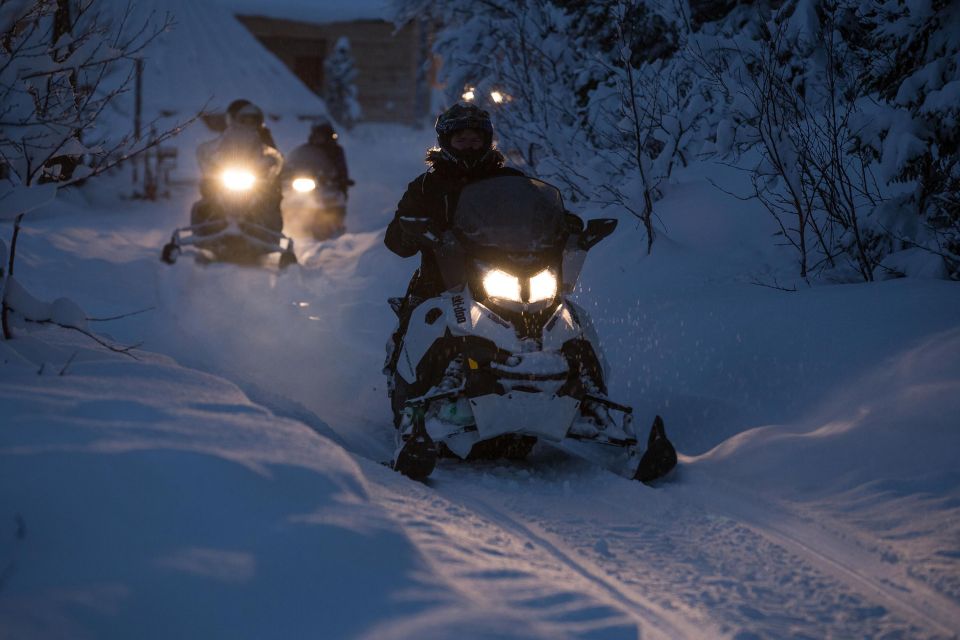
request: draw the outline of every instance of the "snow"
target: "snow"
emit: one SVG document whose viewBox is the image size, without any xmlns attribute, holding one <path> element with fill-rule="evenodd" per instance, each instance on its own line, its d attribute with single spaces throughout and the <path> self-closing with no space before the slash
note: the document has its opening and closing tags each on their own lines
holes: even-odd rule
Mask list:
<svg viewBox="0 0 960 640">
<path fill-rule="evenodd" d="M 353 178 L 345 237 L 321 243 L 297 239 L 302 266 L 284 273 L 222 265 L 162 264 L 157 255 L 173 227 L 186 223 L 196 184 L 174 184 L 171 200 L 152 203 L 122 199 L 129 177 L 119 173 L 63 193 L 30 216 L 18 242 L 17 280 L 38 302 L 67 296 L 92 317 L 138 314 L 87 326 L 115 344 L 144 344 L 130 357 L 105 351 L 75 331 L 18 322 L 15 341 L 0 341 L 0 625 L 7 637 L 697 638 L 863 637 L 950 638 L 960 626 L 960 477 L 956 465 L 960 442 L 960 291 L 957 283 L 920 276 L 865 284 L 808 287 L 794 278 L 790 252 L 772 239 L 773 223 L 758 203 L 740 201 L 710 186 L 708 178 L 735 192 L 747 188 L 739 171 L 698 163 L 676 174 L 656 206 L 661 234 L 648 257 L 643 230 L 629 217 L 589 255 L 576 299 L 592 316 L 611 365 L 611 397 L 633 406 L 641 429 L 660 413 L 683 459 L 675 474 L 652 488 L 542 447 L 526 462 L 442 463 L 427 484 L 413 483 L 379 464 L 390 456 L 393 436 L 381 368 L 394 318 L 385 298 L 402 293 L 414 264 L 391 255 L 382 245 L 383 230 L 406 183 L 419 173 L 432 131 L 362 124 L 341 136 Z M 301 142 L 306 130 L 291 126 L 277 130 L 283 151 Z"/>
<path fill-rule="evenodd" d="M 57 184 L 51 183 L 31 187 L 19 186 L 9 187 L 8 183 L 3 185 L 3 190 L 0 194 L 0 220 L 13 219 L 18 215 L 28 213 L 52 201 L 56 194 Z"/>
<path fill-rule="evenodd" d="M 16 314 L 30 321 L 40 323 L 52 323 L 69 326 L 78 329 L 87 329 L 87 317 L 81 308 L 73 301 L 68 298 L 61 297 L 49 303 L 39 300 L 31 295 L 13 276 L 7 278 L 5 285 L 5 299 L 10 307 L 16 310 Z"/>
<path fill-rule="evenodd" d="M 365 479 L 356 462 L 340 448 L 299 422 L 283 419 L 250 402 L 234 385 L 154 355 L 134 362 L 120 356 L 106 357 L 75 337 L 54 336 L 59 352 L 43 354 L 59 366 L 73 352 L 80 352 L 65 375 L 49 377 L 6 367 L 0 370 L 0 402 L 4 410 L 3 463 L 0 473 L 0 501 L 3 523 L 4 598 L 0 602 L 0 624 L 6 637 L 236 637 L 299 636 L 320 628 L 337 637 L 354 636 L 367 625 L 366 606 L 387 612 L 400 608 L 391 598 L 394 586 L 414 587 L 420 561 L 401 531 L 370 501 Z"/>
<path fill-rule="evenodd" d="M 280 60 L 260 44 L 254 36 L 237 20 L 231 10 L 216 2 L 193 2 L 189 0 L 171 0 L 163 3 L 162 14 L 154 7 L 136 7 L 133 17 L 141 22 L 151 17 L 154 23 L 165 14 L 174 17 L 174 24 L 151 44 L 144 54 L 143 101 L 144 122 L 172 113 L 181 121 L 194 115 L 202 108 L 210 112 L 223 111 L 230 102 L 238 98 L 245 98 L 260 106 L 270 117 L 312 116 L 327 115 L 321 99 L 307 88 Z M 109 10 L 118 15 L 126 8 L 127 3 L 113 0 Z M 125 114 L 133 125 L 133 98 L 124 103 Z"/>
</svg>

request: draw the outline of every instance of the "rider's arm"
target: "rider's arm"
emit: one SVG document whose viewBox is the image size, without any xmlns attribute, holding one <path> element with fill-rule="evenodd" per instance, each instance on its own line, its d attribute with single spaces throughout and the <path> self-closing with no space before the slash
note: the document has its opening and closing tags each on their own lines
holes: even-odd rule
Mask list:
<svg viewBox="0 0 960 640">
<path fill-rule="evenodd" d="M 404 233 L 398 220 L 403 217 L 416 218 L 424 217 L 427 212 L 427 204 L 424 195 L 424 182 L 426 174 L 419 177 L 409 184 L 398 205 L 394 218 L 388 226 L 384 239 L 385 246 L 393 252 L 402 257 L 409 257 L 414 255 L 420 250 L 415 240 Z"/>
<path fill-rule="evenodd" d="M 278 177 L 282 171 L 284 162 L 282 154 L 273 147 L 262 145 L 261 150 L 262 154 L 261 161 L 267 178 L 272 180 Z"/>
</svg>

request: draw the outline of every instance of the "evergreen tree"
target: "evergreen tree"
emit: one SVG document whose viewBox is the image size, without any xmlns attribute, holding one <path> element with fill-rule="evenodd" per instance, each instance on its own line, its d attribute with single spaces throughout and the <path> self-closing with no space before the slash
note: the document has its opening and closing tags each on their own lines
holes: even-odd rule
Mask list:
<svg viewBox="0 0 960 640">
<path fill-rule="evenodd" d="M 352 127 L 360 118 L 362 114 L 360 105 L 357 98 L 357 89 L 355 84 L 357 73 L 348 38 L 342 36 L 336 43 L 332 53 L 324 63 L 325 79 L 324 98 L 331 115 L 339 124 L 348 129 Z"/>
</svg>

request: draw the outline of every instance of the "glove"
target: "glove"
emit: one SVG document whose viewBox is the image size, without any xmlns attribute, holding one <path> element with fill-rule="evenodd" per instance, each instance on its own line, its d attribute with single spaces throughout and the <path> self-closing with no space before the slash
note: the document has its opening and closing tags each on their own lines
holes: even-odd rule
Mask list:
<svg viewBox="0 0 960 640">
<path fill-rule="evenodd" d="M 429 246 L 431 239 L 435 240 L 436 236 L 431 229 L 432 226 L 430 217 L 408 216 L 402 216 L 398 218 L 402 241 L 411 248 L 415 247 L 419 249 L 426 245 Z"/>
</svg>

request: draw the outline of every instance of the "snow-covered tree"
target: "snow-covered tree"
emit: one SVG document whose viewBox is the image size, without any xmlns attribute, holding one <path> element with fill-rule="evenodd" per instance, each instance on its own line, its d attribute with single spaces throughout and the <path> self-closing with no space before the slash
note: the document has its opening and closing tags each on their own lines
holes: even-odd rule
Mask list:
<svg viewBox="0 0 960 640">
<path fill-rule="evenodd" d="M 639 216 L 647 230 L 649 252 L 654 238 L 654 209 L 661 182 L 693 159 L 733 163 L 750 174 L 754 191 L 740 196 L 759 199 L 781 224 L 781 238 L 797 250 L 799 276 L 805 279 L 870 280 L 902 271 L 886 258 L 904 248 L 919 247 L 942 256 L 952 276 L 960 278 L 960 175 L 958 111 L 960 107 L 960 4 L 946 0 L 768 0 L 752 3 L 706 0 L 665 3 L 642 0 L 532 0 L 434 3 L 427 0 L 394 0 L 398 21 L 427 17 L 440 26 L 434 47 L 442 61 L 441 74 L 450 103 L 469 88 L 473 99 L 492 111 L 501 150 L 531 173 L 561 186 L 568 200 L 616 207 Z"/>
<path fill-rule="evenodd" d="M 932 0 L 928 2 L 907 2 L 903 0 L 883 0 L 858 7 L 863 33 L 860 43 L 864 51 L 872 53 L 866 80 L 878 106 L 863 123 L 861 141 L 877 157 L 881 179 L 904 187 L 884 210 L 884 227 L 903 248 L 918 247 L 941 255 L 951 278 L 960 279 L 960 37 L 960 4 L 951 0 Z"/>
<path fill-rule="evenodd" d="M 702 60 L 726 98 L 712 151 L 750 172 L 755 197 L 770 211 L 780 226 L 780 237 L 797 251 L 799 277 L 806 279 L 826 275 L 834 279 L 872 279 L 890 245 L 882 232 L 875 231 L 869 218 L 883 198 L 871 170 L 871 160 L 859 145 L 857 123 L 863 112 L 863 60 L 851 48 L 842 34 L 844 11 L 834 2 L 791 0 L 766 16 L 754 38 L 740 38 L 726 46 L 717 46 Z"/>
<path fill-rule="evenodd" d="M 648 233 L 647 251 L 654 240 L 653 203 L 658 195 L 657 186 L 682 159 L 693 123 L 688 113 L 674 117 L 690 104 L 691 85 L 679 67 L 664 63 L 676 47 L 676 38 L 663 38 L 664 33 L 674 33 L 669 19 L 640 2 L 613 0 L 589 4 L 544 0 L 430 3 L 417 0 L 397 2 L 400 21 L 426 13 L 443 26 L 434 45 L 443 62 L 441 73 L 451 103 L 470 87 L 476 101 L 492 111 L 502 151 L 533 174 L 561 186 L 570 201 L 628 210 L 641 219 Z"/>
<path fill-rule="evenodd" d="M 357 74 L 354 59 L 351 53 L 348 37 L 342 37 L 337 40 L 330 56 L 324 62 L 324 98 L 331 115 L 339 124 L 348 129 L 352 127 L 362 116 L 362 112 L 357 96 L 356 80 Z"/>
<path fill-rule="evenodd" d="M 33 317 L 45 308 L 31 298 L 13 278 L 17 234 L 25 214 L 52 199 L 59 188 L 89 179 L 177 133 L 179 126 L 140 140 L 109 120 L 109 106 L 127 90 L 133 78 L 134 61 L 153 39 L 172 24 L 171 18 L 135 20 L 132 3 L 118 13 L 93 0 L 6 0 L 0 3 L 0 210 L 0 220 L 14 220 L 14 230 L 2 284 L 2 317 L 4 337 L 11 335 L 9 318 L 15 314 L 29 321 L 46 322 L 50 317 Z"/>
<path fill-rule="evenodd" d="M 0 68 L 0 158 L 5 168 L 3 197 L 21 189 L 45 183 L 69 184 L 88 178 L 172 135 L 176 130 L 168 131 L 148 139 L 135 140 L 132 133 L 121 133 L 107 121 L 108 106 L 128 89 L 132 81 L 135 60 L 152 40 L 171 24 L 171 20 L 135 22 L 130 8 L 118 16 L 104 13 L 94 0 L 68 2 L 53 0 L 11 0 L 0 5 L 0 48 L 4 53 Z"/>
</svg>

